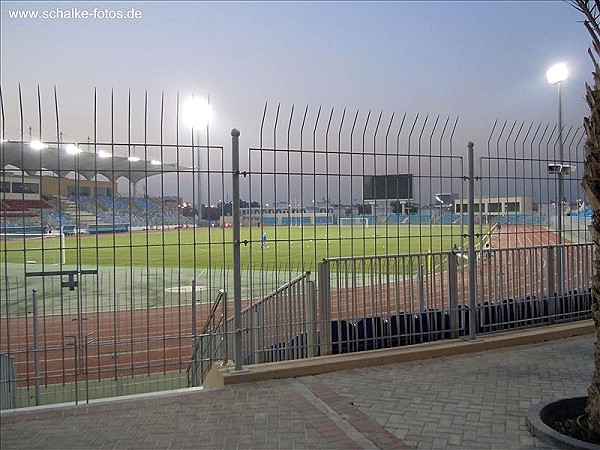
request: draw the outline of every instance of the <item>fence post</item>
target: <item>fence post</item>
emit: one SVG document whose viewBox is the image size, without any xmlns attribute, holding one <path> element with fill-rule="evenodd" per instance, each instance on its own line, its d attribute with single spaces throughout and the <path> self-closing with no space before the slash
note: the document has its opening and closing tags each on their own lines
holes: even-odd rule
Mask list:
<svg viewBox="0 0 600 450">
<path fill-rule="evenodd" d="M 241 244 L 240 239 L 240 210 L 239 187 L 239 179 L 240 175 L 239 166 L 239 140 L 240 132 L 236 129 L 231 129 L 232 143 L 232 189 L 233 203 L 232 207 L 233 223 L 233 267 L 234 301 L 234 320 L 235 334 L 234 349 L 235 371 L 242 371 L 242 319 L 241 312 L 242 308 L 241 295 L 241 267 L 240 248 Z"/>
<path fill-rule="evenodd" d="M 548 303 L 548 307 L 549 323 L 551 324 L 555 323 L 556 317 L 556 304 L 558 300 L 557 294 L 557 290 L 555 288 L 555 273 L 554 248 L 557 247 L 547 246 L 547 282 L 548 289 L 547 293 Z"/>
<path fill-rule="evenodd" d="M 223 313 L 223 322 L 224 346 L 224 350 L 223 365 L 227 365 L 229 360 L 228 329 L 228 299 L 227 292 L 222 288 Z"/>
<path fill-rule="evenodd" d="M 192 301 L 191 310 L 191 329 L 193 344 L 193 361 L 196 372 L 198 368 L 197 353 L 199 348 L 198 343 L 197 328 L 196 301 L 197 303 L 196 292 L 196 280 L 195 276 L 192 280 L 191 289 L 192 289 L 191 296 L 191 303 Z"/>
<path fill-rule="evenodd" d="M 425 310 L 424 295 L 424 270 L 423 265 L 420 261 L 419 263 L 418 270 L 417 269 L 418 282 L 419 310 L 419 312 L 423 312 Z M 421 260 L 421 256 L 420 255 L 419 260 Z"/>
<path fill-rule="evenodd" d="M 318 292 L 319 314 L 318 321 L 320 328 L 320 341 L 319 345 L 320 349 L 320 353 L 322 356 L 331 354 L 331 309 L 330 286 L 330 271 L 329 262 L 325 260 L 318 264 Z"/>
<path fill-rule="evenodd" d="M 307 345 L 307 350 L 306 355 L 309 357 L 313 357 L 317 356 L 316 348 L 318 341 L 317 335 L 316 292 L 315 282 L 308 275 L 306 283 L 307 289 L 307 317 L 308 321 L 307 328 L 307 341 L 305 345 Z"/>
<path fill-rule="evenodd" d="M 251 355 L 249 364 L 258 364 L 266 362 L 265 341 L 269 341 L 272 336 L 270 330 L 266 330 L 266 339 L 265 336 L 265 307 L 264 303 L 259 303 L 261 304 L 254 305 L 247 312 L 244 318 L 248 332 L 245 336 L 245 341 L 244 345 L 247 349 L 247 355 Z"/>
<path fill-rule="evenodd" d="M 34 366 L 34 372 L 35 394 L 35 402 L 36 406 L 39 406 L 40 400 L 40 378 L 39 355 L 39 347 L 38 324 L 37 292 L 37 288 L 32 290 L 33 296 L 32 304 L 33 312 L 33 326 Z"/>
<path fill-rule="evenodd" d="M 469 294 L 470 316 L 470 339 L 473 340 L 476 338 L 476 261 L 475 249 L 475 237 L 474 194 L 474 183 L 475 179 L 474 174 L 474 144 L 468 141 L 468 274 Z"/>
<path fill-rule="evenodd" d="M 458 303 L 457 269 L 457 256 L 453 250 L 452 252 L 448 254 L 448 277 L 449 295 L 449 299 L 451 318 L 451 322 L 452 338 L 455 339 L 459 337 Z"/>
</svg>

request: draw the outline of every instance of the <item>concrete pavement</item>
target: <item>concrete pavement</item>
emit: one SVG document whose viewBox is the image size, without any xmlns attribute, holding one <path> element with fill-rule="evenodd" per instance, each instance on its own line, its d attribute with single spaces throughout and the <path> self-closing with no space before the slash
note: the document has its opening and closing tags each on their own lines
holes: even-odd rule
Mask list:
<svg viewBox="0 0 600 450">
<path fill-rule="evenodd" d="M 228 385 L 221 389 L 208 390 L 196 389 L 98 402 L 94 404 L 3 413 L 0 417 L 0 445 L 1 449 L 116 448 L 194 448 L 253 449 L 274 448 L 297 449 L 378 448 L 519 449 L 552 448 L 528 433 L 525 419 L 531 404 L 569 396 L 583 395 L 592 375 L 594 336 L 588 335 L 554 341 L 437 358 L 331 372 L 312 376 Z"/>
</svg>

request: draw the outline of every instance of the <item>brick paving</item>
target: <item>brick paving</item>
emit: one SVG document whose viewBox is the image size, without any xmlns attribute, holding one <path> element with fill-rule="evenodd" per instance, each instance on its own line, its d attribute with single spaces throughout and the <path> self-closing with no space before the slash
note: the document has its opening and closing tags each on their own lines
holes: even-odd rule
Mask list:
<svg viewBox="0 0 600 450">
<path fill-rule="evenodd" d="M 264 381 L 230 386 L 219 390 L 194 390 L 75 406 L 3 413 L 0 417 L 0 445 L 2 449 L 170 448 L 253 449 L 338 449 L 367 448 L 530 449 L 551 448 L 527 432 L 525 417 L 531 404 L 567 396 L 584 395 L 593 370 L 593 335 L 465 355 L 344 371 L 294 379 Z"/>
</svg>

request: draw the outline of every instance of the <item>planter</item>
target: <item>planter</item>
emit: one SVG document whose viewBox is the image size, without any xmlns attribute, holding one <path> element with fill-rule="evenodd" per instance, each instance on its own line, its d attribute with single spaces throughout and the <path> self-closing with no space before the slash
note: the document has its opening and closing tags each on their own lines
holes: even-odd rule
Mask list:
<svg viewBox="0 0 600 450">
<path fill-rule="evenodd" d="M 570 419 L 575 419 L 584 413 L 587 400 L 587 397 L 575 397 L 562 399 L 548 403 L 543 403 L 532 406 L 529 411 L 527 419 L 527 425 L 531 433 L 535 436 L 544 441 L 560 448 L 571 449 L 589 449 L 600 450 L 600 445 L 583 441 L 563 434 L 548 425 L 555 422 L 564 421 Z"/>
</svg>

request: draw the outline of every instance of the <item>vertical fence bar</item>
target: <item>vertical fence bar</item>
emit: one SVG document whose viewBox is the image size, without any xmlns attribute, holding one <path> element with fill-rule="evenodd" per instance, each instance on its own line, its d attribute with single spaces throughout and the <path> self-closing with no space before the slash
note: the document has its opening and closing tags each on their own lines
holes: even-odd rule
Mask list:
<svg viewBox="0 0 600 450">
<path fill-rule="evenodd" d="M 39 355 L 39 343 L 38 320 L 37 293 L 37 289 L 34 288 L 32 291 L 33 297 L 32 301 L 33 315 L 33 328 L 34 372 L 35 398 L 35 405 L 39 407 L 40 401 L 40 378 Z"/>
<path fill-rule="evenodd" d="M 453 250 L 448 256 L 448 285 L 449 301 L 451 316 L 451 322 L 452 338 L 455 339 L 459 337 L 458 303 L 457 268 L 457 255 Z"/>
<path fill-rule="evenodd" d="M 469 293 L 470 315 L 470 339 L 474 340 L 476 336 L 476 284 L 476 260 L 475 249 L 474 204 L 474 144 L 471 142 L 468 143 L 468 277 Z"/>
<path fill-rule="evenodd" d="M 229 354 L 228 323 L 228 298 L 227 291 L 222 289 L 223 315 L 223 324 L 224 348 L 223 365 L 227 365 L 229 361 Z"/>
<path fill-rule="evenodd" d="M 555 275 L 554 252 L 555 247 L 549 246 L 547 248 L 547 291 L 548 307 L 549 323 L 552 324 L 556 321 L 556 307 L 557 297 L 555 287 Z"/>
<path fill-rule="evenodd" d="M 318 263 L 318 287 L 319 305 L 318 322 L 320 326 L 321 333 L 320 346 L 320 355 L 327 355 L 331 354 L 331 310 L 330 287 L 330 268 L 328 260 Z"/>
<path fill-rule="evenodd" d="M 306 343 L 301 343 L 308 347 L 306 352 L 301 353 L 302 355 L 306 354 L 306 356 L 311 357 L 317 356 L 316 347 L 318 343 L 317 331 L 316 294 L 315 282 L 307 278 L 306 284 L 307 286 L 307 316 L 304 323 L 308 322 L 306 326 L 307 333 L 306 337 L 307 337 Z M 296 346 L 300 345 L 299 341 Z"/>
<path fill-rule="evenodd" d="M 418 281 L 419 309 L 419 313 L 425 310 L 424 296 L 425 296 L 424 289 L 425 291 L 424 284 L 424 269 L 423 265 L 420 260 L 422 255 L 419 255 L 419 265 L 417 271 Z"/>
<path fill-rule="evenodd" d="M 557 190 L 557 272 L 557 293 L 560 298 L 563 294 L 564 276 L 563 247 L 563 210 L 564 188 L 564 175 L 563 171 L 564 157 L 563 135 L 562 112 L 562 107 L 561 82 L 558 82 L 558 121 L 559 161 L 560 167 L 557 179 L 558 183 Z"/>
<path fill-rule="evenodd" d="M 192 289 L 191 296 L 191 330 L 193 345 L 193 355 L 194 373 L 197 373 L 198 367 L 198 353 L 199 349 L 198 345 L 197 326 L 197 317 L 196 312 L 197 304 L 197 291 L 196 293 L 197 286 L 197 282 L 195 276 L 192 280 L 191 289 Z"/>
<path fill-rule="evenodd" d="M 231 133 L 232 139 L 232 183 L 233 209 L 232 213 L 233 217 L 233 273 L 234 295 L 234 316 L 235 338 L 234 346 L 235 352 L 235 371 L 242 371 L 242 319 L 241 312 L 242 308 L 241 293 L 241 282 L 240 233 L 240 210 L 239 187 L 239 179 L 240 175 L 239 166 L 239 140 L 240 132 L 236 129 L 232 129 Z"/>
</svg>

